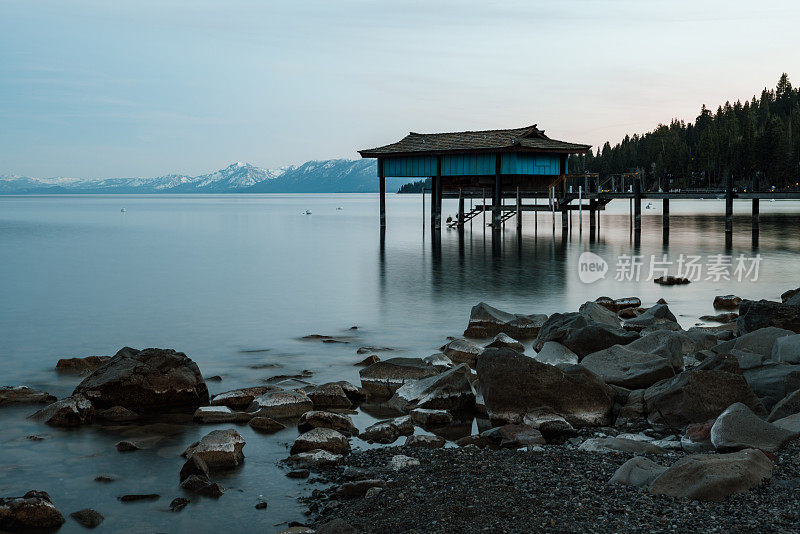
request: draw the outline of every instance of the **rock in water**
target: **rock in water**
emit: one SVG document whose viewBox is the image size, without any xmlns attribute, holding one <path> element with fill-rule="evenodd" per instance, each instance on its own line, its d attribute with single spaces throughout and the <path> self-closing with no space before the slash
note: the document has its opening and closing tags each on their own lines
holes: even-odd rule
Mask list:
<svg viewBox="0 0 800 534">
<path fill-rule="evenodd" d="M 75 394 L 49 405 L 33 414 L 33 418 L 39 419 L 52 426 L 61 427 L 71 427 L 89 423 L 93 420 L 95 411 L 90 401 L 81 394 Z"/>
<path fill-rule="evenodd" d="M 309 397 L 300 392 L 280 391 L 271 392 L 255 398 L 248 409 L 249 412 L 257 412 L 258 417 L 266 417 L 276 419 L 295 418 L 313 409 L 313 403 Z"/>
<path fill-rule="evenodd" d="M 49 404 L 57 401 L 56 397 L 45 392 L 37 390 L 24 386 L 5 386 L 0 388 L 0 406 L 28 404 Z"/>
<path fill-rule="evenodd" d="M 87 373 L 95 370 L 109 361 L 112 358 L 108 356 L 90 356 L 82 358 L 59 359 L 56 365 L 56 369 L 60 371 L 66 371 L 78 373 Z"/>
<path fill-rule="evenodd" d="M 767 422 L 754 414 L 748 407 L 741 403 L 735 403 L 725 410 L 716 420 L 711 429 L 710 436 L 711 442 L 718 451 L 732 451 L 752 448 L 774 453 L 798 434 L 794 433 Z"/>
<path fill-rule="evenodd" d="M 480 346 L 470 341 L 462 339 L 454 339 L 442 347 L 440 349 L 444 355 L 448 357 L 453 362 L 457 364 L 461 363 L 465 363 L 474 368 L 478 356 L 484 349 Z"/>
<path fill-rule="evenodd" d="M 735 309 L 739 307 L 743 299 L 737 296 L 733 295 L 725 295 L 721 296 L 715 296 L 713 303 L 713 307 L 716 309 Z"/>
<path fill-rule="evenodd" d="M 86 528 L 94 528 L 100 525 L 105 519 L 101 513 L 93 509 L 87 508 L 71 513 L 70 516 L 72 518 L 82 526 Z"/>
<path fill-rule="evenodd" d="M 410 411 L 410 415 L 413 421 L 419 425 L 425 427 L 446 425 L 453 422 L 453 417 L 446 410 L 426 409 L 418 408 Z"/>
<path fill-rule="evenodd" d="M 273 433 L 285 429 L 285 425 L 267 417 L 259 417 L 251 418 L 248 424 L 250 427 L 257 431 L 265 433 Z"/>
<path fill-rule="evenodd" d="M 211 405 L 218 406 L 226 406 L 235 410 L 243 410 L 249 407 L 255 398 L 273 391 L 280 391 L 279 387 L 266 385 L 268 386 L 260 386 L 248 387 L 225 392 L 214 396 L 211 400 Z"/>
<path fill-rule="evenodd" d="M 354 436 L 358 435 L 358 430 L 353 423 L 350 417 L 346 415 L 330 412 L 317 410 L 308 412 L 302 415 L 298 421 L 298 429 L 302 432 L 307 432 L 318 427 L 331 429 L 339 432 L 345 435 Z"/>
<path fill-rule="evenodd" d="M 316 387 L 308 388 L 304 391 L 311 400 L 315 409 L 332 408 L 350 408 L 353 404 L 340 384 L 333 383 L 327 383 Z"/>
<path fill-rule="evenodd" d="M 575 426 L 600 426 L 610 424 L 614 395 L 612 390 L 591 372 L 580 366 L 560 368 L 539 362 L 510 349 L 490 349 L 485 350 L 478 359 L 477 366 L 478 381 L 490 419 L 512 423 L 520 423 L 525 414 L 546 406 Z"/>
<path fill-rule="evenodd" d="M 312 450 L 314 451 L 300 453 L 292 455 L 285 461 L 299 468 L 315 468 L 342 464 L 344 460 L 344 455 L 335 454 L 322 450 Z"/>
<path fill-rule="evenodd" d="M 607 348 L 617 344 L 625 345 L 639 338 L 638 333 L 622 329 L 617 315 L 596 303 L 588 302 L 582 307 L 582 311 L 562 314 L 558 313 L 552 315 L 543 325 L 533 345 L 534 350 L 541 351 L 547 341 L 559 342 L 581 358 L 593 352 Z"/>
<path fill-rule="evenodd" d="M 214 498 L 218 498 L 224 493 L 224 489 L 217 483 L 213 482 L 203 475 L 189 475 L 181 484 L 181 488 L 187 491 L 208 497 Z"/>
<path fill-rule="evenodd" d="M 564 364 L 571 365 L 577 364 L 579 360 L 576 354 L 560 343 L 553 341 L 546 341 L 543 345 L 540 351 L 534 357 L 534 359 L 543 363 L 554 365 Z"/>
<path fill-rule="evenodd" d="M 192 475 L 198 475 L 206 477 L 206 478 L 210 476 L 209 469 L 204 460 L 198 455 L 193 455 L 187 459 L 179 474 L 179 479 L 181 483 Z"/>
<path fill-rule="evenodd" d="M 800 305 L 794 305 L 787 303 L 781 303 L 765 300 L 756 301 L 744 300 L 740 306 L 740 314 L 736 324 L 741 335 L 745 334 L 761 328 L 772 326 L 800 333 Z"/>
<path fill-rule="evenodd" d="M 723 454 L 699 455 L 687 456 L 679 460 L 654 480 L 650 487 L 650 493 L 706 501 L 720 501 L 730 495 L 745 492 L 758 485 L 772 474 L 773 463 L 762 451 L 753 449 L 746 449 L 735 453 Z"/>
<path fill-rule="evenodd" d="M 606 383 L 632 389 L 646 388 L 661 380 L 674 376 L 674 371 L 670 362 L 660 356 L 632 350 L 626 346 L 616 345 L 606 349 L 587 355 L 580 364 L 594 373 Z"/>
<path fill-rule="evenodd" d="M 627 330 L 640 332 L 649 327 L 659 327 L 665 323 L 672 323 L 677 326 L 677 320 L 666 304 L 657 304 L 635 318 L 630 319 L 625 322 L 624 327 Z M 675 329 L 681 329 L 679 327 Z"/>
<path fill-rule="evenodd" d="M 477 338 L 486 338 L 494 336 L 502 332 L 516 339 L 530 339 L 536 337 L 547 316 L 542 314 L 527 315 L 507 313 L 482 302 L 472 308 L 468 327 L 464 333 L 464 337 Z"/>
<path fill-rule="evenodd" d="M 334 454 L 343 455 L 349 453 L 350 447 L 348 438 L 342 434 L 329 428 L 317 427 L 300 435 L 295 441 L 290 450 L 291 455 L 318 450 L 323 450 Z"/>
<path fill-rule="evenodd" d="M 190 499 L 179 497 L 172 500 L 169 506 L 172 512 L 179 512 L 185 508 L 190 502 Z"/>
<path fill-rule="evenodd" d="M 208 390 L 197 364 L 184 354 L 173 350 L 152 348 L 139 351 L 127 347 L 120 350 L 112 359 L 85 378 L 76 388 L 74 394 L 81 394 L 91 401 L 95 407 L 102 408 L 121 406 L 139 413 L 145 412 L 194 411 L 197 407 L 209 404 Z"/>
<path fill-rule="evenodd" d="M 617 469 L 609 482 L 627 485 L 639 488 L 649 487 L 651 483 L 667 469 L 667 468 L 660 465 L 645 457 L 637 456 L 627 461 Z"/>
<path fill-rule="evenodd" d="M 487 347 L 500 348 L 504 347 L 512 349 L 518 352 L 524 352 L 524 345 L 520 342 L 504 333 L 500 332 L 502 333 L 497 334 L 487 346 Z M 474 363 L 472 366 L 474 367 Z"/>
<path fill-rule="evenodd" d="M 359 438 L 370 443 L 374 442 L 384 444 L 394 443 L 401 435 L 411 435 L 414 431 L 414 425 L 409 415 L 376 423 L 365 429 L 359 436 Z"/>
<path fill-rule="evenodd" d="M 631 308 L 637 308 L 641 306 L 641 300 L 637 297 L 628 297 L 617 299 L 613 299 L 604 296 L 596 299 L 594 302 L 616 313 L 624 309 Z"/>
<path fill-rule="evenodd" d="M 397 389 L 394 395 L 389 401 L 388 405 L 401 411 L 407 411 L 414 408 L 419 408 L 453 410 L 469 410 L 475 407 L 475 393 L 472 386 L 472 373 L 467 365 L 463 363 L 438 375 L 420 380 L 410 382 Z"/>
<path fill-rule="evenodd" d="M 241 435 L 233 429 L 215 430 L 206 435 L 198 442 L 191 445 L 183 454 L 187 459 L 195 455 L 199 456 L 211 470 L 233 468 L 241 464 L 244 460 L 243 449 L 245 442 Z"/>
<path fill-rule="evenodd" d="M 66 520 L 53 504 L 49 495 L 42 491 L 30 491 L 21 497 L 0 498 L 0 531 L 13 531 L 47 530 L 59 528 Z"/>
<path fill-rule="evenodd" d="M 378 362 L 363 369 L 359 372 L 363 388 L 371 395 L 382 398 L 388 398 L 399 388 L 407 382 L 430 377 L 439 374 L 438 369 L 419 358 L 401 358 L 397 357 Z"/>
<path fill-rule="evenodd" d="M 198 408 L 193 415 L 193 420 L 198 423 L 207 424 L 211 424 L 235 422 L 247 422 L 255 415 L 244 412 L 236 412 L 225 406 L 204 406 Z"/>
</svg>

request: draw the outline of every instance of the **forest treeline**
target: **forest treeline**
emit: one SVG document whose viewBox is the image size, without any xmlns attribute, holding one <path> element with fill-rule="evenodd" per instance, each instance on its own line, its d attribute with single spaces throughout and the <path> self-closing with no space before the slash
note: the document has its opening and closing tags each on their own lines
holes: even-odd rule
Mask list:
<svg viewBox="0 0 800 534">
<path fill-rule="evenodd" d="M 614 146 L 607 142 L 595 151 L 584 156 L 570 156 L 570 173 L 598 173 L 605 188 L 612 175 L 640 172 L 643 190 L 705 188 L 723 188 L 729 174 L 736 189 L 752 188 L 756 178 L 760 189 L 797 189 L 800 181 L 800 90 L 792 87 L 788 75 L 783 73 L 774 90 L 763 89 L 760 96 L 744 102 L 726 103 L 713 112 L 704 105 L 693 123 L 673 119 L 668 125 L 662 124 L 650 132 L 628 136 Z M 423 186 L 430 188 L 430 179 L 403 185 L 398 193 L 420 193 Z"/>
<path fill-rule="evenodd" d="M 675 120 L 668 125 L 662 124 L 652 131 L 641 135 L 626 136 L 621 142 L 612 147 L 608 142 L 594 153 L 583 156 L 571 156 L 570 173 L 594 172 L 600 174 L 601 184 L 612 175 L 639 171 L 642 177 L 644 189 L 723 188 L 729 173 L 737 189 L 751 188 L 756 178 L 760 188 L 797 189 L 800 172 L 800 90 L 793 88 L 786 73 L 783 73 L 774 90 L 763 89 L 760 96 L 744 102 L 726 103 L 713 112 L 704 105 L 693 123 Z"/>
</svg>

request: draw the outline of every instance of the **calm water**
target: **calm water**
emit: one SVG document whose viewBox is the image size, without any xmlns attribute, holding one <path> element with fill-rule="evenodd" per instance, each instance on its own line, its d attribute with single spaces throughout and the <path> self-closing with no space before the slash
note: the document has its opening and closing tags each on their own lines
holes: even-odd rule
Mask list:
<svg viewBox="0 0 800 534">
<path fill-rule="evenodd" d="M 534 215 L 527 214 L 521 239 L 511 220 L 496 251 L 478 217 L 459 240 L 458 232 L 445 230 L 438 248 L 421 220 L 420 196 L 388 197 L 388 229 L 383 247 L 377 225 L 377 198 L 373 195 L 226 195 L 222 196 L 156 196 L 0 197 L 0 385 L 24 384 L 67 396 L 81 378 L 54 372 L 58 358 L 113 353 L 123 346 L 176 348 L 196 360 L 205 376 L 221 375 L 224 381 L 208 383 L 212 393 L 258 383 L 273 375 L 313 370 L 315 383 L 340 378 L 357 383 L 356 348 L 365 345 L 394 347 L 399 355 L 426 356 L 465 328 L 470 307 L 481 300 L 512 312 L 541 313 L 570 310 L 598 296 L 640 296 L 646 306 L 664 296 L 685 328 L 694 325 L 700 315 L 713 313 L 712 298 L 719 293 L 773 299 L 798 283 L 796 262 L 800 251 L 800 203 L 763 202 L 759 248 L 752 247 L 748 203 L 736 203 L 738 233 L 730 250 L 724 249 L 722 200 L 672 202 L 670 243 L 662 245 L 659 202 L 643 212 L 643 236 L 637 248 L 630 237 L 627 201 L 618 201 L 602 214 L 600 237 L 590 242 L 587 213 L 582 234 L 576 226 L 565 240 L 549 214 L 538 215 L 538 235 L 534 235 Z M 311 490 L 309 483 L 287 479 L 276 465 L 297 433 L 291 428 L 273 436 L 256 435 L 246 426 L 237 427 L 247 442 L 245 467 L 218 479 L 229 491 L 217 501 L 199 498 L 179 515 L 168 512 L 169 500 L 181 494 L 177 484 L 181 450 L 217 426 L 184 425 L 149 449 L 121 455 L 113 446 L 131 429 L 95 426 L 64 432 L 25 419 L 34 408 L 0 408 L 0 496 L 19 495 L 30 489 L 48 490 L 62 513 L 94 507 L 107 516 L 99 531 L 205 531 L 214 528 L 273 531 L 286 521 L 304 519 L 296 497 Z M 650 255 L 731 255 L 761 255 L 758 282 L 700 280 L 688 286 L 662 288 L 646 279 Z M 611 263 L 610 275 L 592 285 L 578 279 L 577 260 L 583 251 L 593 251 Z M 640 282 L 614 280 L 617 255 L 633 253 L 646 258 Z M 309 334 L 355 335 L 349 344 L 324 344 L 298 340 Z M 161 493 L 160 501 L 120 505 L 117 494 Z M 99 472 L 121 477 L 107 486 L 92 481 Z M 262 494 L 270 503 L 266 512 L 252 508 Z M 362 430 L 372 418 L 362 412 L 355 419 Z M 62 532 L 83 530 L 69 519 Z M 445 201 L 445 213 L 455 212 L 455 201 Z M 33 434 L 49 438 L 35 443 L 25 438 Z"/>
</svg>

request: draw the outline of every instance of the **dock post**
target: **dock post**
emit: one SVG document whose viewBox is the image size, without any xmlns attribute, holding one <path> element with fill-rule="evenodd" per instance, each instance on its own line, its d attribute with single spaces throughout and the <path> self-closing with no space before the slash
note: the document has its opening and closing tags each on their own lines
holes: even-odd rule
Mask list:
<svg viewBox="0 0 800 534">
<path fill-rule="evenodd" d="M 752 199 L 752 232 L 754 241 L 757 241 L 760 228 L 759 227 L 760 210 L 759 209 L 759 199 L 757 196 Z M 759 192 L 759 177 L 757 174 L 754 178 L 753 189 L 754 194 Z"/>
<path fill-rule="evenodd" d="M 638 177 L 633 180 L 634 197 L 633 201 L 634 215 L 633 219 L 634 225 L 634 233 L 641 233 L 641 182 Z"/>
<path fill-rule="evenodd" d="M 536 209 L 534 211 L 534 235 L 537 236 L 538 232 L 538 209 Z M 537 207 L 538 208 L 538 197 L 534 197 L 534 202 Z"/>
<path fill-rule="evenodd" d="M 582 197 L 583 187 L 579 186 L 578 190 L 578 194 L 579 220 L 579 232 L 582 232 Z M 588 182 L 588 178 L 586 178 L 587 183 Z M 588 187 L 587 190 L 588 192 Z"/>
<path fill-rule="evenodd" d="M 483 205 L 482 209 L 483 225 L 485 230 L 486 224 L 486 195 L 485 188 L 481 187 L 482 193 Z"/>
<path fill-rule="evenodd" d="M 662 201 L 662 239 L 664 244 L 668 243 L 669 237 L 670 226 L 669 199 L 665 197 Z"/>
<path fill-rule="evenodd" d="M 555 193 L 554 188 L 552 185 L 549 189 L 549 199 L 552 215 L 552 219 L 553 231 L 555 234 Z"/>
<path fill-rule="evenodd" d="M 459 188 L 458 211 L 458 215 L 457 226 L 463 229 L 464 225 L 464 198 L 462 188 Z"/>
<path fill-rule="evenodd" d="M 596 231 L 597 221 L 597 201 L 590 199 L 589 204 L 589 220 L 590 232 L 594 233 Z"/>
<path fill-rule="evenodd" d="M 518 234 L 521 234 L 522 228 L 522 202 L 521 195 L 519 187 L 517 187 L 516 204 L 517 211 L 516 214 L 517 219 L 516 226 Z"/>
<path fill-rule="evenodd" d="M 384 171 L 384 163 L 382 158 L 378 158 L 378 163 L 377 161 L 378 168 L 380 192 L 380 228 L 386 228 L 386 187 Z"/>
<path fill-rule="evenodd" d="M 496 155 L 495 170 L 495 180 L 493 192 L 492 207 L 492 226 L 494 230 L 500 230 L 501 224 L 502 185 L 501 178 L 501 157 L 499 153 Z"/>
<path fill-rule="evenodd" d="M 729 172 L 726 177 L 725 200 L 725 207 L 726 211 L 725 216 L 725 224 L 726 242 L 729 236 L 732 237 L 733 227 L 733 183 L 732 174 Z"/>
</svg>

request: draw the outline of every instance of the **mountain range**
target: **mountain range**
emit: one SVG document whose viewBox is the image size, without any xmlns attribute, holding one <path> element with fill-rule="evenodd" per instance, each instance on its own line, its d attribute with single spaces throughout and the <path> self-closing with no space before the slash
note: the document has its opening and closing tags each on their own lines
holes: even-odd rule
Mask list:
<svg viewBox="0 0 800 534">
<path fill-rule="evenodd" d="M 112 193 L 131 194 L 154 193 L 362 193 L 377 192 L 379 187 L 375 160 L 368 159 L 356 160 L 335 159 L 320 161 L 309 161 L 299 166 L 288 166 L 275 169 L 263 169 L 247 163 L 234 163 L 223 169 L 207 174 L 196 176 L 173 174 L 152 178 L 118 178 L 96 179 L 58 178 L 35 178 L 13 175 L 0 175 L 0 194 L 107 194 Z"/>
</svg>

